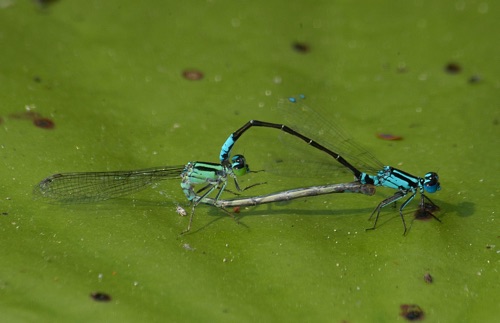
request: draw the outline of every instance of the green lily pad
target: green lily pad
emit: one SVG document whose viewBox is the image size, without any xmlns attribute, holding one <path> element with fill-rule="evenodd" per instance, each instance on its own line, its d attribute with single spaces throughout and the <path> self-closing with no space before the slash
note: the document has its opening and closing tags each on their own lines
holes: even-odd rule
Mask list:
<svg viewBox="0 0 500 323">
<path fill-rule="evenodd" d="M 499 149 L 498 42 L 494 35 L 500 23 L 491 1 L 442 1 L 438 3 L 389 1 L 384 4 L 367 1 L 360 2 L 212 1 L 185 3 L 169 1 L 28 1 L 0 0 L 0 91 L 2 99 L 0 107 L 0 231 L 4 245 L 0 265 L 0 309 L 5 322 L 237 321 L 340 322 L 405 321 L 409 316 L 432 322 L 494 322 L 499 301 L 499 233 L 496 215 L 499 175 Z M 188 220 L 175 212 L 177 203 L 187 206 L 177 179 L 134 195 L 96 204 L 71 205 L 51 204 L 32 199 L 33 186 L 48 175 L 60 172 L 136 169 L 164 165 L 181 165 L 195 160 L 217 162 L 220 147 L 229 134 L 252 118 L 283 123 L 285 119 L 275 108 L 278 100 L 305 92 L 310 106 L 315 106 L 388 164 L 419 175 L 432 170 L 440 173 L 442 189 L 431 197 L 440 207 L 440 222 L 412 220 L 416 202 L 409 205 L 405 218 L 411 229 L 405 237 L 397 209 L 384 208 L 376 230 L 364 232 L 373 223 L 366 220 L 375 206 L 394 191 L 382 188 L 372 197 L 355 194 L 331 195 L 241 209 L 236 221 L 223 212 L 208 206 L 198 206 L 192 233 L 181 236 Z M 235 147 L 235 153 L 244 153 L 255 171 L 264 168 L 269 158 L 265 153 L 280 136 L 277 130 L 253 129 Z M 300 176 L 283 177 L 263 172 L 241 178 L 242 186 L 266 180 L 267 183 L 243 194 L 262 194 L 306 185 Z M 403 137 L 397 141 L 382 141 L 376 133 Z M 352 176 L 327 179 L 336 183 L 351 181 Z"/>
</svg>

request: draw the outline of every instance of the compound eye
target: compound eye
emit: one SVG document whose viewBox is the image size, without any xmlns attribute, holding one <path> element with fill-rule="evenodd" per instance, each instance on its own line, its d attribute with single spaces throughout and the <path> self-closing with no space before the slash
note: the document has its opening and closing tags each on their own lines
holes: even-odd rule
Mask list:
<svg viewBox="0 0 500 323">
<path fill-rule="evenodd" d="M 240 168 L 244 167 L 245 164 L 246 166 L 246 160 L 244 156 L 242 155 L 234 155 L 231 159 L 231 163 L 233 168 Z"/>
</svg>

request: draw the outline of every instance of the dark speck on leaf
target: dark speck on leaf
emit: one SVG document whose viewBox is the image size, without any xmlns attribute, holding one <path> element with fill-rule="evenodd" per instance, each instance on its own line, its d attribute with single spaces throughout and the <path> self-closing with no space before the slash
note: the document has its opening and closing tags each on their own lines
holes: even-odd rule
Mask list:
<svg viewBox="0 0 500 323">
<path fill-rule="evenodd" d="M 436 212 L 440 210 L 440 208 L 436 205 L 431 204 L 427 203 L 424 203 L 424 205 L 420 205 L 418 209 L 415 212 L 414 216 L 416 220 L 428 220 L 433 218 L 439 221 L 441 221 L 439 219 L 435 217 L 434 212 Z"/>
<path fill-rule="evenodd" d="M 189 69 L 191 70 L 184 70 L 183 73 L 182 72 L 184 78 L 190 80 L 199 80 L 203 79 L 204 75 L 201 71 L 193 69 Z"/>
<path fill-rule="evenodd" d="M 299 42 L 294 42 L 292 46 L 292 48 L 296 51 L 300 53 L 307 53 L 310 51 L 310 47 L 308 44 Z"/>
<path fill-rule="evenodd" d="M 456 74 L 460 73 L 462 68 L 461 67 L 458 63 L 453 62 L 449 62 L 445 67 L 445 71 L 450 74 Z"/>
<path fill-rule="evenodd" d="M 34 125 L 40 128 L 47 129 L 53 129 L 55 126 L 54 122 L 51 120 L 47 118 L 34 118 L 33 121 Z"/>
<path fill-rule="evenodd" d="M 108 294 L 100 292 L 90 293 L 91 298 L 95 300 L 95 301 L 102 302 L 107 302 L 111 301 L 111 296 Z"/>
<path fill-rule="evenodd" d="M 424 318 L 424 314 L 423 310 L 417 305 L 415 304 L 404 304 L 400 306 L 401 311 L 400 315 L 406 319 L 410 321 L 414 321 L 421 320 Z"/>
<path fill-rule="evenodd" d="M 404 138 L 401 136 L 395 135 L 384 133 L 378 133 L 377 136 L 379 138 L 385 140 L 392 141 L 401 140 Z"/>
<path fill-rule="evenodd" d="M 476 84 L 482 81 L 481 77 L 478 75 L 473 75 L 469 78 L 468 82 L 471 84 Z"/>
</svg>

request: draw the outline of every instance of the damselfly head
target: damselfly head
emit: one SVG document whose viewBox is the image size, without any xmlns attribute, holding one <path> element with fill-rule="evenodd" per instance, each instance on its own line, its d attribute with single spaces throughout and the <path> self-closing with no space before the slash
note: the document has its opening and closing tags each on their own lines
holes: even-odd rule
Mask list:
<svg viewBox="0 0 500 323">
<path fill-rule="evenodd" d="M 231 158 L 231 162 L 233 173 L 237 176 L 241 176 L 246 174 L 251 171 L 250 170 L 245 158 L 243 155 L 235 155 Z"/>
<path fill-rule="evenodd" d="M 424 188 L 426 192 L 430 193 L 434 193 L 440 189 L 439 177 L 437 173 L 433 172 L 429 172 L 425 174 L 424 179 Z"/>
</svg>

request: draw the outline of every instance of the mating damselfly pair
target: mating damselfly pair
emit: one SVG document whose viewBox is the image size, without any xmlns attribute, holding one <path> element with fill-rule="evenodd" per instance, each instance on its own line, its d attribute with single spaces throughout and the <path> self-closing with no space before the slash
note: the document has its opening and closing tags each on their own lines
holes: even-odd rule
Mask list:
<svg viewBox="0 0 500 323">
<path fill-rule="evenodd" d="M 181 187 L 187 199 L 192 205 L 191 214 L 186 232 L 190 230 L 194 214 L 195 207 L 201 203 L 213 205 L 221 208 L 233 206 L 255 205 L 304 197 L 345 192 L 361 193 L 372 196 L 375 192 L 374 185 L 394 189 L 396 193 L 380 202 L 369 217 L 376 215 L 373 226 L 368 229 L 375 229 L 382 208 L 408 196 L 400 206 L 399 211 L 406 235 L 407 229 L 402 210 L 420 193 L 419 208 L 437 219 L 430 210 L 439 209 L 425 194 L 441 190 L 437 172 L 428 172 L 422 177 L 418 177 L 393 167 L 384 165 L 340 131 L 338 127 L 329 123 L 316 112 L 304 104 L 297 105 L 294 98 L 279 102 L 285 114 L 294 116 L 299 121 L 312 120 L 313 125 L 303 126 L 301 122 L 292 127 L 283 124 L 252 120 L 231 134 L 222 146 L 219 156 L 220 163 L 200 162 L 190 162 L 183 166 L 169 166 L 129 171 L 93 172 L 63 173 L 53 175 L 41 181 L 35 188 L 35 195 L 60 202 L 79 203 L 102 201 L 132 193 L 167 179 L 181 178 Z M 244 188 L 240 187 L 237 178 L 251 172 L 244 155 L 235 155 L 231 157 L 231 151 L 237 140 L 251 127 L 260 127 L 277 129 L 302 141 L 334 159 L 331 163 L 332 169 L 340 167 L 346 169 L 354 175 L 356 182 L 306 187 L 283 191 L 261 196 L 239 197 L 228 200 L 220 198 L 225 190 L 229 178 L 233 178 L 236 191 L 241 192 L 263 183 L 256 183 Z M 308 127 L 331 135 L 330 142 L 322 142 L 320 136 L 312 138 L 317 131 L 309 131 Z M 214 198 L 209 196 L 216 190 Z M 195 191 L 196 186 L 202 187 Z"/>
</svg>

